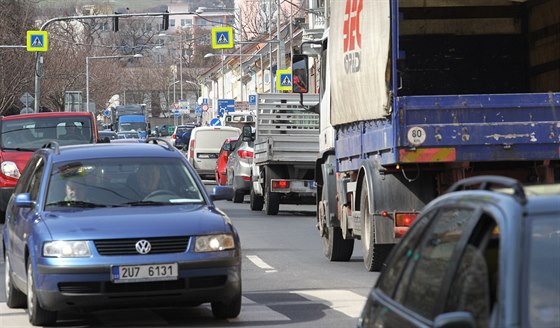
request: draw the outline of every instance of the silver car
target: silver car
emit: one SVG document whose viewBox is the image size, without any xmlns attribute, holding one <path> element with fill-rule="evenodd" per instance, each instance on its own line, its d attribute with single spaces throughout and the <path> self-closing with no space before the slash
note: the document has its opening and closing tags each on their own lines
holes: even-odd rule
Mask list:
<svg viewBox="0 0 560 328">
<path fill-rule="evenodd" d="M 227 185 L 232 185 L 234 190 L 233 203 L 242 203 L 244 199 L 245 194 L 249 194 L 251 185 L 252 166 L 254 151 L 254 141 L 239 141 L 229 155 L 226 167 Z"/>
</svg>

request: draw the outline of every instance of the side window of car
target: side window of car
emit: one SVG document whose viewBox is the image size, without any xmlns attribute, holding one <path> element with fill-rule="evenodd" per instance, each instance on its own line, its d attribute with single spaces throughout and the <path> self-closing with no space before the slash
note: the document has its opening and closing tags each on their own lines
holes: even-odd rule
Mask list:
<svg viewBox="0 0 560 328">
<path fill-rule="evenodd" d="M 44 169 L 43 161 L 41 160 L 38 164 L 35 170 L 35 172 L 32 176 L 30 182 L 29 190 L 30 196 L 32 200 L 37 200 L 40 189 L 42 177 L 43 177 Z"/>
<path fill-rule="evenodd" d="M 27 164 L 22 173 L 22 175 L 19 180 L 14 191 L 15 194 L 17 194 L 25 192 L 29 192 L 29 186 L 31 177 L 32 179 L 32 174 L 40 161 L 41 161 L 41 157 L 37 156 L 33 156 Z"/>
<path fill-rule="evenodd" d="M 428 232 L 423 236 L 419 245 L 411 255 L 412 259 L 407 265 L 401 278 L 401 282 L 410 282 L 406 284 L 400 284 L 396 292 L 395 298 L 402 301 L 403 305 L 431 321 L 435 314 L 434 309 L 439 305 L 438 300 L 444 279 L 450 267 L 450 261 L 456 246 L 460 239 L 468 223 L 473 217 L 474 210 L 469 208 L 442 208 L 435 216 Z"/>
<path fill-rule="evenodd" d="M 452 278 L 451 283 L 445 304 L 444 312 L 463 311 L 471 313 L 477 322 L 478 327 L 487 327 L 492 305 L 495 301 L 499 274 L 499 230 L 496 222 L 489 214 L 484 214 L 473 231 L 457 262 L 456 268 Z"/>
<path fill-rule="evenodd" d="M 427 226 L 432 219 L 436 211 L 432 211 L 423 215 L 424 216 L 418 218 L 414 224 L 415 228 L 408 231 L 405 238 L 397 244 L 392 257 L 387 264 L 386 271 L 382 276 L 382 280 L 379 281 L 378 288 L 391 298 L 393 296 L 393 292 L 400 280 L 402 273 L 402 271 L 406 264 L 412 257 L 413 252 Z"/>
</svg>

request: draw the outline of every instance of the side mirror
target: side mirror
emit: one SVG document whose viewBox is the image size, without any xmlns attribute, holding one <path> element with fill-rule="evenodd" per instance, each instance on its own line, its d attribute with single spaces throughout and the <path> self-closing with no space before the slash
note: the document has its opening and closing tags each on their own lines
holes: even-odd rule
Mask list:
<svg viewBox="0 0 560 328">
<path fill-rule="evenodd" d="M 296 54 L 298 55 L 293 55 L 292 66 L 293 81 L 292 86 L 292 91 L 295 93 L 307 93 L 309 89 L 309 81 L 308 56 L 306 55 Z"/>
<path fill-rule="evenodd" d="M 242 141 L 249 141 L 253 140 L 252 129 L 252 125 L 250 124 L 245 124 L 242 129 Z"/>
<path fill-rule="evenodd" d="M 31 208 L 35 206 L 35 202 L 31 199 L 30 193 L 23 193 L 21 194 L 17 194 L 15 200 L 15 202 L 16 206 L 24 208 Z"/>
</svg>

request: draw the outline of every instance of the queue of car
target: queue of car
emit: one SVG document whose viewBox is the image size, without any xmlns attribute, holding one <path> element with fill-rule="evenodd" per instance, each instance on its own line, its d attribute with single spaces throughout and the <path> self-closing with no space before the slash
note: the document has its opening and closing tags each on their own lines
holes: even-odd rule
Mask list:
<svg viewBox="0 0 560 328">
<path fill-rule="evenodd" d="M 175 126 L 173 141 L 153 137 L 132 147 L 114 142 L 89 145 L 67 145 L 52 140 L 33 152 L 6 204 L 6 222 L 3 227 L 6 303 L 9 308 L 26 308 L 31 323 L 38 326 L 55 324 L 59 311 L 142 306 L 210 303 L 215 318 L 235 318 L 241 312 L 241 253 L 239 237 L 231 220 L 214 206 L 213 200 L 227 199 L 240 204 L 250 188 L 253 140 L 233 127 Z M 401 242 L 394 247 L 368 297 L 356 327 L 559 327 L 560 320 L 560 186 L 555 184 L 524 186 L 514 179 L 495 176 L 479 176 L 461 180 L 421 210 Z M 206 192 L 202 179 L 211 176 L 217 181 L 212 194 Z M 177 145 L 177 139 L 188 132 L 189 140 L 181 147 Z M 2 126 L 2 135 L 11 130 Z"/>
</svg>

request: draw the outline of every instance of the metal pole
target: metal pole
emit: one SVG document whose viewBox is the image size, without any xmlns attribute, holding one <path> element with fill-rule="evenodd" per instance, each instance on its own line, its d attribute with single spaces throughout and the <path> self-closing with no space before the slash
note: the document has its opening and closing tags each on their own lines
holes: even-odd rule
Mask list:
<svg viewBox="0 0 560 328">
<path fill-rule="evenodd" d="M 273 59 L 272 50 L 272 46 L 269 42 L 268 47 L 269 45 L 269 80 L 270 84 L 269 91 L 271 93 L 275 91 L 275 84 L 272 79 L 272 67 Z M 268 6 L 269 14 L 269 20 L 268 24 L 269 30 L 269 39 L 272 40 L 272 0 L 269 0 L 269 8 Z"/>
<path fill-rule="evenodd" d="M 180 41 L 180 82 L 180 101 L 184 100 L 183 99 L 183 76 L 182 78 L 183 72 L 183 35 L 181 30 Z"/>
<path fill-rule="evenodd" d="M 86 110 L 90 111 L 89 110 L 89 57 L 86 57 Z"/>
<path fill-rule="evenodd" d="M 263 55 L 261 54 L 259 54 L 260 58 L 261 74 L 261 88 L 262 88 L 261 92 L 264 93 L 264 74 L 263 59 Z"/>
<path fill-rule="evenodd" d="M 40 80 L 42 72 L 42 65 L 41 65 L 43 60 L 42 56 L 40 52 L 37 52 L 36 58 L 35 73 L 35 97 L 34 110 L 37 114 L 39 112 L 40 94 Z"/>
<path fill-rule="evenodd" d="M 224 68 L 224 51 L 222 48 L 221 53 L 222 51 L 221 60 L 221 66 L 222 84 L 222 99 L 225 99 L 225 85 Z"/>
<path fill-rule="evenodd" d="M 239 47 L 239 51 L 240 69 L 240 96 L 239 101 L 243 101 L 243 69 L 242 64 L 243 66 L 242 59 L 242 46 L 240 43 Z"/>
</svg>

